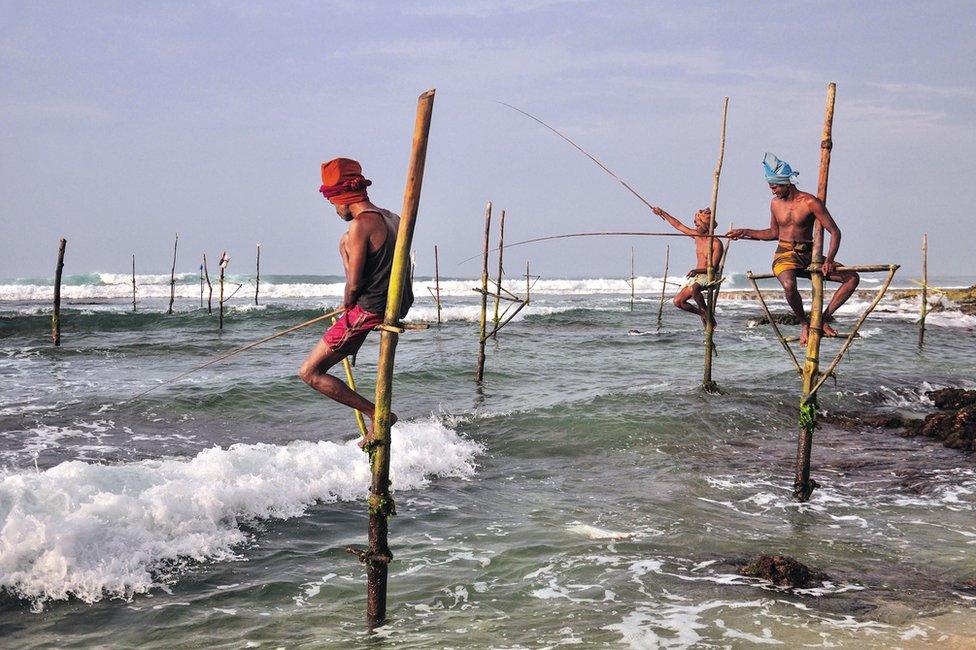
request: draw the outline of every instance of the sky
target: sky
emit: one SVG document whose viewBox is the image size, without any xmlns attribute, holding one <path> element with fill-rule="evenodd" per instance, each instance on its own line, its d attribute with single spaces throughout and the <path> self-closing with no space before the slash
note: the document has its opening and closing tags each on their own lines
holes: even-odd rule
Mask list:
<svg viewBox="0 0 976 650">
<path fill-rule="evenodd" d="M 506 210 L 506 241 L 582 231 L 668 230 L 665 223 L 580 153 L 536 123 L 497 103 L 502 100 L 534 113 L 578 142 L 651 201 L 689 223 L 696 208 L 708 205 L 718 150 L 723 97 L 729 96 L 728 135 L 717 210 L 719 228 L 768 226 L 770 195 L 760 168 L 764 151 L 774 152 L 799 171 L 798 187 L 815 193 L 827 83 L 838 83 L 828 207 L 844 233 L 838 261 L 854 264 L 896 262 L 917 275 L 922 233 L 929 233 L 930 274 L 972 274 L 973 220 L 969 191 L 976 148 L 976 3 L 967 2 L 694 3 L 548 0 L 425 2 L 156 2 L 0 2 L 0 278 L 51 276 L 59 237 L 67 237 L 66 273 L 127 272 L 134 253 L 139 273 L 168 273 L 174 233 L 180 233 L 179 271 L 196 271 L 202 252 L 214 260 L 227 249 L 233 273 L 252 272 L 256 243 L 262 243 L 262 273 L 341 274 L 336 242 L 346 226 L 318 192 L 320 162 L 343 155 L 362 161 L 374 203 L 400 213 L 417 99 L 427 88 L 437 88 L 415 243 L 418 274 L 433 273 L 433 245 L 439 246 L 442 277 L 473 277 L 480 274 L 479 261 L 458 262 L 480 252 L 485 202 Z M 632 245 L 639 275 L 661 275 L 667 245 L 671 245 L 672 275 L 695 266 L 691 242 L 676 238 L 593 238 L 516 247 L 506 252 L 506 267 L 518 275 L 528 259 L 543 277 L 622 277 L 628 275 Z M 767 271 L 775 244 L 739 241 L 730 249 L 728 269 Z"/>
</svg>

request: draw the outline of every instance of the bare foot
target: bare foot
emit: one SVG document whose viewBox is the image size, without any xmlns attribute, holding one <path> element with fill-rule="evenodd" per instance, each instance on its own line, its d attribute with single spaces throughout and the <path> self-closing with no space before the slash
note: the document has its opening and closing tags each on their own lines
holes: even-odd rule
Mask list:
<svg viewBox="0 0 976 650">
<path fill-rule="evenodd" d="M 376 442 L 376 439 L 374 431 L 375 427 L 375 421 L 372 421 L 371 426 L 368 433 L 360 439 L 357 444 L 360 449 L 364 449 L 369 444 Z M 390 428 L 398 421 L 398 416 L 394 413 L 391 412 L 390 417 Z"/>
<path fill-rule="evenodd" d="M 838 332 L 825 322 L 822 322 L 821 326 L 824 337 L 838 337 Z"/>
<path fill-rule="evenodd" d="M 808 323 L 804 322 L 802 325 L 799 340 L 801 346 L 807 344 L 808 336 Z"/>
</svg>

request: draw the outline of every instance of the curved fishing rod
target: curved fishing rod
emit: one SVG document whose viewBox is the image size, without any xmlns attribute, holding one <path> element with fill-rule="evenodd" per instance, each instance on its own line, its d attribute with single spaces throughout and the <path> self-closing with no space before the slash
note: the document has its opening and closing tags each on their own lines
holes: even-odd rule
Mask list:
<svg viewBox="0 0 976 650">
<path fill-rule="evenodd" d="M 516 111 L 535 121 L 551 131 L 570 144 L 596 164 L 608 174 L 616 180 L 631 193 L 650 209 L 655 209 L 652 205 L 632 187 L 625 181 L 607 167 L 600 161 L 567 136 L 562 133 L 539 118 L 525 111 L 505 102 L 495 100 L 497 103 Z"/>
<path fill-rule="evenodd" d="M 177 381 L 197 371 L 224 360 L 230 357 L 282 336 L 338 315 L 345 309 L 337 309 L 284 330 L 218 356 L 202 364 L 158 384 L 122 402 L 124 404 L 134 401 L 159 388 Z"/>
<path fill-rule="evenodd" d="M 582 237 L 609 236 L 648 236 L 671 237 L 700 237 L 720 239 L 731 239 L 726 235 L 713 235 L 703 234 L 689 235 L 684 233 L 670 232 L 633 232 L 622 231 L 618 232 L 592 232 L 576 233 L 557 235 L 535 238 L 504 245 L 506 249 L 516 246 L 545 241 L 569 238 Z M 460 261 L 458 264 L 462 264 L 479 257 L 479 254 Z M 493 252 L 499 250 L 497 247 L 488 252 Z"/>
</svg>

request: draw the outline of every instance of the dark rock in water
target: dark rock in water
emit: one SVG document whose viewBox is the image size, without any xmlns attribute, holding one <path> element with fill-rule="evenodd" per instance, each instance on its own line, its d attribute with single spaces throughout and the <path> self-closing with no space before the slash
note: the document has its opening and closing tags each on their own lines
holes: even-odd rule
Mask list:
<svg viewBox="0 0 976 650">
<path fill-rule="evenodd" d="M 830 577 L 821 571 L 808 567 L 790 556 L 775 556 L 763 555 L 739 569 L 740 575 L 759 578 L 767 580 L 778 586 L 797 588 L 806 588 L 821 584 Z"/>
<path fill-rule="evenodd" d="M 967 592 L 976 594 L 976 578 L 972 578 L 967 580 L 964 580 L 954 585 L 955 588 L 961 591 Z"/>
<path fill-rule="evenodd" d="M 926 394 L 933 402 L 937 408 L 945 410 L 948 409 L 958 409 L 970 406 L 976 405 L 976 390 L 968 390 L 953 388 L 946 388 L 927 392 Z"/>
<path fill-rule="evenodd" d="M 832 413 L 824 416 L 826 420 L 839 425 L 845 428 L 852 429 L 863 427 L 886 428 L 898 428 L 906 426 L 903 418 L 895 414 L 879 414 L 873 415 L 850 413 Z"/>
<path fill-rule="evenodd" d="M 943 441 L 944 446 L 967 451 L 976 451 L 976 405 L 953 410 L 931 414 L 921 421 L 912 421 L 905 431 L 910 435 L 919 435 Z"/>
</svg>

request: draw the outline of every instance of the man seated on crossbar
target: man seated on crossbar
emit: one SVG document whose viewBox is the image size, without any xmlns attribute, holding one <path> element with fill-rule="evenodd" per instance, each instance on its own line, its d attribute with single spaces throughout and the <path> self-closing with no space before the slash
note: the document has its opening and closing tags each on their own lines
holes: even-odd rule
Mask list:
<svg viewBox="0 0 976 650">
<path fill-rule="evenodd" d="M 690 228 L 659 207 L 653 207 L 652 211 L 669 223 L 681 233 L 694 237 L 696 252 L 696 268 L 689 271 L 684 282 L 673 299 L 673 304 L 680 309 L 698 315 L 701 319 L 704 326 L 710 320 L 713 329 L 717 326 L 714 316 L 710 314 L 702 292 L 702 288 L 708 288 L 708 262 L 709 250 L 711 246 L 713 275 L 714 279 L 719 280 L 719 268 L 724 246 L 719 238 L 709 236 L 711 220 L 711 209 L 706 207 L 698 211 L 694 217 L 694 229 Z"/>
<path fill-rule="evenodd" d="M 812 261 L 812 245 L 814 224 L 819 222 L 830 237 L 830 246 L 821 267 L 824 279 L 841 283 L 823 313 L 821 324 L 823 336 L 836 337 L 837 333 L 828 323 L 829 319 L 851 296 L 860 282 L 857 272 L 844 270 L 835 260 L 841 241 L 841 232 L 823 202 L 815 196 L 799 190 L 793 183 L 793 177 L 798 175 L 787 162 L 779 160 L 774 154 L 766 153 L 763 162 L 766 180 L 772 193 L 770 227 L 762 230 L 746 229 L 733 229 L 726 234 L 730 239 L 779 240 L 773 260 L 773 272 L 783 287 L 786 300 L 802 324 L 800 344 L 805 345 L 808 337 L 809 323 L 796 282 L 797 277 L 810 278 L 808 269 Z"/>
</svg>

